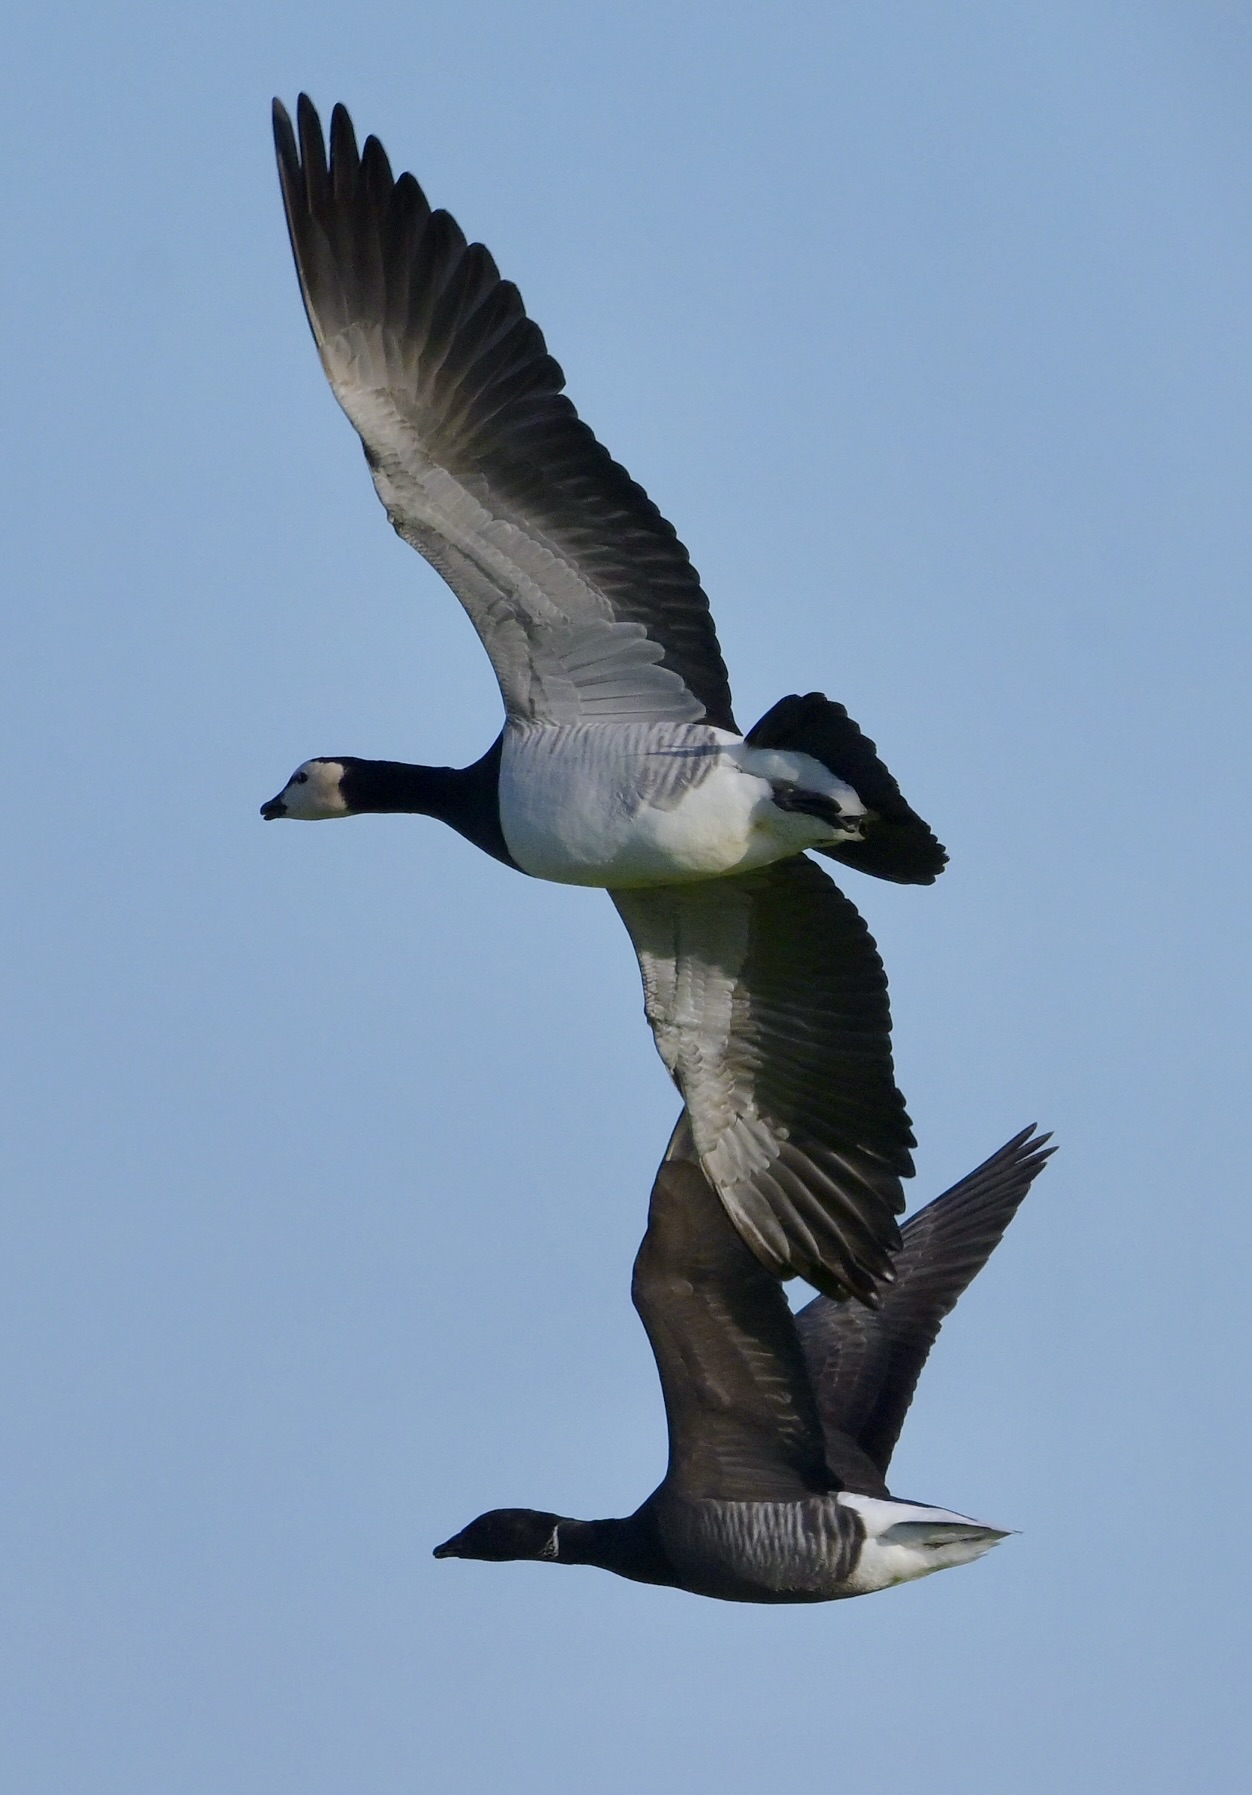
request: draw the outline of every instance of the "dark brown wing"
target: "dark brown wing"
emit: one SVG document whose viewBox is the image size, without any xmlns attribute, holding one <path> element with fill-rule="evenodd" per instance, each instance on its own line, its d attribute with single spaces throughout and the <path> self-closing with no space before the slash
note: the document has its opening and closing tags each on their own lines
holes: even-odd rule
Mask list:
<svg viewBox="0 0 1252 1795">
<path fill-rule="evenodd" d="M 792 1316 L 781 1287 L 740 1240 L 696 1161 L 686 1115 L 681 1117 L 653 1186 L 647 1231 L 636 1258 L 632 1294 L 655 1356 L 665 1401 L 670 1447 L 667 1487 L 678 1495 L 749 1501 L 792 1500 L 832 1487 L 824 1456 L 822 1429 Z"/>
<path fill-rule="evenodd" d="M 878 1285 L 890 1279 L 899 1236 L 894 1217 L 904 1206 L 901 1178 L 911 1174 L 913 1134 L 893 1073 L 886 978 L 874 942 L 856 909 L 818 866 L 801 856 L 750 873 L 696 883 L 611 893 L 635 944 L 643 975 L 645 1007 L 660 1053 L 686 1100 L 699 1160 L 739 1231 L 768 1271 L 779 1277 L 801 1276 L 828 1293 L 851 1292 L 870 1302 Z"/>
<path fill-rule="evenodd" d="M 394 180 L 383 147 L 371 136 L 359 154 L 351 121 L 341 106 L 332 115 L 328 158 L 316 109 L 304 95 L 298 105 L 299 143 L 284 107 L 274 102 L 274 130 L 287 222 L 306 309 L 328 381 L 361 438 L 377 489 L 396 530 L 441 572 L 465 607 L 491 658 L 511 717 L 563 722 L 631 717 L 699 719 L 733 730 L 729 685 L 705 595 L 683 545 L 644 492 L 599 444 L 562 392 L 564 377 L 512 283 L 503 280 L 482 244 L 468 244 L 449 213 L 432 210 L 412 175 Z"/>
<path fill-rule="evenodd" d="M 1030 1127 L 1015 1137 L 976 1170 L 906 1222 L 895 1263 L 896 1281 L 884 1291 L 880 1308 L 872 1313 L 857 1305 L 818 1297 L 795 1317 L 825 1430 L 832 1467 L 846 1475 L 848 1444 L 860 1450 L 880 1475 L 864 1493 L 879 1494 L 921 1371 L 943 1321 L 992 1252 L 1052 1150 Z"/>
</svg>

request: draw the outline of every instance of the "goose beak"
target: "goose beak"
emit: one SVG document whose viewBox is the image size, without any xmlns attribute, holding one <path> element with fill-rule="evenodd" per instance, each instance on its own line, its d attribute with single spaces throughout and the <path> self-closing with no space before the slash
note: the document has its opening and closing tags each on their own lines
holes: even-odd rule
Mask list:
<svg viewBox="0 0 1252 1795">
<path fill-rule="evenodd" d="M 287 809 L 280 795 L 264 803 L 260 808 L 260 816 L 266 820 L 275 820 L 287 815 Z"/>
<path fill-rule="evenodd" d="M 433 1556 L 437 1559 L 459 1556 L 457 1549 L 458 1542 L 461 1536 L 459 1534 L 433 1549 Z"/>
</svg>

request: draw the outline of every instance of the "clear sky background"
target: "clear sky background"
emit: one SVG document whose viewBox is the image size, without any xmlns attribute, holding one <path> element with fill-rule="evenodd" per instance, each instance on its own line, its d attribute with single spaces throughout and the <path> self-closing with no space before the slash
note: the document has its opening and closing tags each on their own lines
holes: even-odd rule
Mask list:
<svg viewBox="0 0 1252 1795">
<path fill-rule="evenodd" d="M 70 6 L 18 0 L 0 68 L 3 513 L 4 957 L 0 1758 L 14 1795 L 744 1794 L 791 1785 L 973 1795 L 1235 1790 L 1247 1748 L 1248 829 L 1252 29 L 1246 7 L 1206 0 L 696 4 L 383 0 Z M 892 974 L 898 1066 L 919 1136 L 919 1204 L 1033 1119 L 1056 1130 L 1063 1150 L 939 1343 L 893 1469 L 895 1488 L 1022 1531 L 983 1563 L 866 1600 L 807 1610 L 738 1609 L 578 1570 L 433 1562 L 429 1550 L 485 1507 L 519 1503 L 590 1516 L 631 1510 L 664 1469 L 662 1406 L 627 1289 L 649 1184 L 677 1106 L 644 1025 L 632 950 L 605 897 L 526 882 L 421 818 L 269 828 L 256 809 L 314 752 L 468 762 L 499 727 L 491 671 L 452 595 L 390 531 L 311 347 L 285 239 L 268 132 L 271 93 L 349 106 L 519 283 L 587 420 L 675 522 L 707 584 L 745 723 L 785 692 L 821 685 L 861 720 L 953 856 L 933 891 L 848 879 Z"/>
</svg>

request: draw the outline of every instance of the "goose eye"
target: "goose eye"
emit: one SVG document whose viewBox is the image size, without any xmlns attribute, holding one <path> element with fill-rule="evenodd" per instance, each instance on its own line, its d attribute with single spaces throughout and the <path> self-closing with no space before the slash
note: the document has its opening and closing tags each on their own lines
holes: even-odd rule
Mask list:
<svg viewBox="0 0 1252 1795">
<path fill-rule="evenodd" d="M 308 773 L 303 771 L 296 774 L 293 782 L 302 784 L 307 782 L 308 778 Z"/>
</svg>

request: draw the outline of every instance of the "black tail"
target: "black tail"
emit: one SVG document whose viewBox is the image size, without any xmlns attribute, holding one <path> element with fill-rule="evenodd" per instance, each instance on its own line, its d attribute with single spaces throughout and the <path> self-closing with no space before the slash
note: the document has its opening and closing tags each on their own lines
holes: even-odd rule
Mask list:
<svg viewBox="0 0 1252 1795">
<path fill-rule="evenodd" d="M 860 871 L 895 882 L 926 884 L 933 883 L 947 862 L 948 855 L 926 823 L 906 803 L 898 785 L 878 756 L 875 745 L 849 716 L 844 706 L 814 692 L 784 697 L 747 733 L 746 742 L 755 747 L 788 749 L 807 753 L 853 789 L 872 814 L 861 842 L 816 850 Z"/>
</svg>

